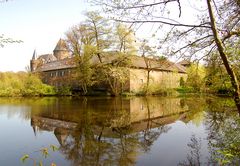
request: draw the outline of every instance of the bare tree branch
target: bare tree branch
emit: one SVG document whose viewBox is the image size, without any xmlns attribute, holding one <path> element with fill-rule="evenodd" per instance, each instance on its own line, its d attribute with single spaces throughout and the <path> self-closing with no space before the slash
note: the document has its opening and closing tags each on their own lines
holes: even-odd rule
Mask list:
<svg viewBox="0 0 240 166">
<path fill-rule="evenodd" d="M 158 20 L 131 20 L 133 21 L 127 20 L 123 20 L 115 19 L 115 21 L 127 23 L 160 23 L 173 26 L 182 27 L 187 27 L 202 28 L 209 28 L 210 30 L 211 26 L 208 26 L 204 25 L 209 23 L 200 24 L 198 25 L 184 24 L 178 23 L 180 24 L 176 23 L 172 23 L 164 21 Z"/>
</svg>

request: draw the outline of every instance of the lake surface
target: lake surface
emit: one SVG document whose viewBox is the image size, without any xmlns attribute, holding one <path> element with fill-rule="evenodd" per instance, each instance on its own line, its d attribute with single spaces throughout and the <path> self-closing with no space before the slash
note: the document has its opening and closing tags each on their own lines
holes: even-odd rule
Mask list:
<svg viewBox="0 0 240 166">
<path fill-rule="evenodd" d="M 164 166 L 187 165 L 194 162 L 194 165 L 217 165 L 216 159 L 223 157 L 216 151 L 220 149 L 227 149 L 229 144 L 233 144 L 235 139 L 239 144 L 240 132 L 239 114 L 235 110 L 233 101 L 227 98 L 207 97 L 180 97 L 176 98 L 160 97 L 106 98 L 98 97 L 76 98 L 67 97 L 59 98 L 0 98 L 0 166 L 33 166 L 33 160 L 40 161 L 49 166 L 53 161 L 57 166 L 80 165 L 115 165 Z M 46 158 L 42 156 L 41 149 L 48 148 L 49 154 Z M 27 153 L 31 159 L 27 159 L 24 164 L 19 159 Z M 231 165 L 236 165 L 240 164 L 239 159 L 235 158 Z M 51 151 L 50 145 L 58 146 L 58 151 Z"/>
</svg>

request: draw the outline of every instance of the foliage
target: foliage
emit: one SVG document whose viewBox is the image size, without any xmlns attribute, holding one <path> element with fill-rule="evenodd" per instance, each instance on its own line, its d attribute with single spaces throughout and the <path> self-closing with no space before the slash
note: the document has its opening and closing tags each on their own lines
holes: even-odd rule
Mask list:
<svg viewBox="0 0 240 166">
<path fill-rule="evenodd" d="M 129 77 L 129 72 L 128 68 L 119 66 L 105 65 L 101 65 L 103 66 L 98 66 L 98 72 L 96 76 L 96 80 L 101 84 L 106 83 L 110 88 L 109 90 L 111 94 L 115 96 L 118 95 L 123 92 L 123 87 L 125 84 L 125 83 Z"/>
<path fill-rule="evenodd" d="M 83 55 L 79 56 L 75 56 L 76 61 L 78 65 L 77 66 L 75 74 L 76 79 L 77 77 L 77 82 L 79 86 L 80 86 L 83 91 L 84 94 L 87 94 L 88 90 L 88 88 L 92 86 L 95 82 L 97 80 L 94 80 L 93 75 L 95 70 L 94 69 L 92 66 L 91 61 L 90 61 L 95 54 L 96 52 L 96 47 L 89 45 L 84 45 L 84 51 Z"/>
<path fill-rule="evenodd" d="M 196 89 L 192 88 L 194 87 L 189 87 L 185 86 L 184 87 L 180 87 L 176 89 L 179 93 L 196 93 L 197 92 Z"/>
<path fill-rule="evenodd" d="M 129 59 L 127 54 L 132 54 L 136 51 L 133 42 L 135 41 L 133 33 L 131 29 L 122 24 L 116 24 L 113 32 L 111 32 L 111 28 L 109 28 L 109 21 L 101 16 L 96 12 L 86 12 L 87 19 L 78 25 L 71 28 L 66 34 L 67 39 L 69 48 L 72 52 L 76 59 L 77 67 L 75 73 L 74 79 L 77 78 L 77 83 L 81 88 L 84 94 L 87 94 L 91 87 L 95 85 L 99 85 L 103 86 L 104 84 L 111 88 L 108 89 L 112 95 L 117 95 L 122 92 L 122 87 L 128 77 L 128 71 L 126 67 L 129 65 Z M 116 49 L 120 51 L 111 54 L 110 49 Z M 98 59 L 98 63 L 95 59 L 96 56 Z M 111 56 L 114 56 L 113 60 L 111 60 Z M 110 61 L 106 61 L 106 59 L 110 58 Z"/>
<path fill-rule="evenodd" d="M 38 166 L 36 165 L 41 166 L 43 166 L 43 161 L 40 159 L 38 160 L 29 156 L 30 155 L 27 154 L 23 155 L 20 159 L 22 163 L 24 163 L 28 160 L 32 160 L 33 162 L 33 166 Z M 49 147 L 45 147 L 39 150 L 43 158 L 47 158 L 49 155 L 49 149 L 53 152 L 57 151 L 58 149 L 59 148 L 54 145 L 50 145 Z M 56 166 L 56 164 L 55 163 L 51 163 L 51 166 Z"/>
<path fill-rule="evenodd" d="M 56 93 L 56 95 L 61 96 L 71 96 L 72 94 L 72 88 L 69 86 L 65 86 L 61 87 L 57 87 L 59 88 L 54 87 L 54 89 Z"/>
<path fill-rule="evenodd" d="M 220 60 L 217 56 L 213 54 L 211 58 L 211 59 L 208 60 L 208 63 L 206 68 L 206 72 L 205 83 L 209 91 L 213 93 L 224 94 L 226 95 L 231 93 L 232 89 L 232 87 L 229 75 L 228 75 L 221 64 Z"/>
<path fill-rule="evenodd" d="M 213 92 L 223 94 L 228 94 L 232 95 L 234 90 L 231 84 L 231 80 L 229 76 L 225 70 L 223 65 L 222 64 L 221 60 L 218 56 L 216 52 L 214 52 L 210 55 L 212 56 L 207 60 L 206 75 L 206 84 L 210 91 Z M 235 72 L 237 77 L 240 78 L 240 72 L 239 74 L 240 68 L 240 53 L 239 44 L 240 40 L 238 40 L 238 42 L 230 44 L 226 44 L 226 50 L 229 56 L 229 60 L 231 64 L 233 69 Z"/>
<path fill-rule="evenodd" d="M 231 113 L 231 115 L 225 113 L 213 112 L 211 114 L 209 113 L 212 117 L 212 119 L 209 124 L 209 133 L 210 133 L 208 138 L 209 140 L 209 144 L 212 148 L 212 153 L 214 160 L 216 160 L 222 164 L 220 165 L 226 165 L 230 164 L 237 165 L 238 162 L 239 164 L 240 154 L 240 120 L 239 116 L 235 113 Z M 219 118 L 221 120 L 221 124 L 219 120 Z"/>
<path fill-rule="evenodd" d="M 205 68 L 203 66 L 195 64 L 190 64 L 192 65 L 188 68 L 187 69 L 187 79 L 185 85 L 186 86 L 192 88 L 196 91 L 201 91 L 205 89 L 205 79 L 204 81 L 205 75 Z"/>
<path fill-rule="evenodd" d="M 8 97 L 13 96 L 35 96 L 54 95 L 55 93 L 55 91 L 53 87 L 43 84 L 40 79 L 36 74 L 32 74 L 23 72 L 14 73 L 10 72 L 5 72 L 7 73 L 0 73 L 0 96 L 4 96 Z"/>
<path fill-rule="evenodd" d="M 94 38 L 92 45 L 96 47 L 97 55 L 99 59 L 99 62 L 102 62 L 101 55 L 102 51 L 103 51 L 108 48 L 111 42 L 111 38 L 109 34 L 111 31 L 111 29 L 109 25 L 109 20 L 106 19 L 100 15 L 99 15 L 97 11 L 86 12 L 87 19 L 85 21 L 85 25 L 87 25 L 89 31 L 90 31 L 89 35 L 93 36 L 93 40 Z"/>
<path fill-rule="evenodd" d="M 200 60 L 205 58 L 209 58 L 212 51 L 216 50 L 230 78 L 233 89 L 234 89 L 233 94 L 234 100 L 238 109 L 240 110 L 240 97 L 239 78 L 237 78 L 229 60 L 229 55 L 225 47 L 226 44 L 235 45 L 239 38 L 240 31 L 239 27 L 240 23 L 240 14 L 239 16 L 240 7 L 239 0 L 226 1 L 218 0 L 211 1 L 213 0 L 187 2 L 183 0 L 166 0 L 157 2 L 153 0 L 149 1 L 143 0 L 129 1 L 131 0 L 91 0 L 96 5 L 102 5 L 104 11 L 109 13 L 110 16 L 119 21 L 136 25 L 136 27 L 144 23 L 158 24 L 157 25 L 152 36 L 156 36 L 160 37 L 159 41 L 162 48 L 165 48 L 165 52 L 169 55 L 176 55 L 184 58 L 192 58 Z M 190 10 L 186 7 L 189 2 L 188 6 L 191 6 L 193 15 L 191 23 L 183 16 L 189 16 L 189 14 L 185 15 L 181 13 Z M 166 31 L 164 37 L 159 31 Z M 178 8 L 178 14 L 176 11 Z"/>
<path fill-rule="evenodd" d="M 149 41 L 145 39 L 141 40 L 140 41 L 139 53 L 142 57 L 151 56 L 155 56 L 157 52 L 156 52 L 155 48 L 157 47 L 150 46 Z M 161 58 L 163 57 L 159 57 L 159 59 Z"/>
<path fill-rule="evenodd" d="M 141 89 L 141 91 L 137 92 L 136 95 L 144 96 L 148 95 L 152 95 L 167 96 L 177 96 L 178 94 L 176 90 L 171 88 L 165 88 L 167 87 L 163 88 L 162 86 L 163 86 L 162 84 L 158 84 L 154 83 L 150 82 L 152 83 L 147 84 L 149 83 L 144 83 Z"/>
<path fill-rule="evenodd" d="M 133 30 L 129 27 L 128 28 L 125 24 L 119 23 L 116 24 L 115 41 L 117 46 L 117 50 L 119 50 L 119 52 L 127 53 L 132 55 L 134 54 L 135 56 L 136 52 L 135 41 L 136 40 L 135 37 Z"/>
</svg>

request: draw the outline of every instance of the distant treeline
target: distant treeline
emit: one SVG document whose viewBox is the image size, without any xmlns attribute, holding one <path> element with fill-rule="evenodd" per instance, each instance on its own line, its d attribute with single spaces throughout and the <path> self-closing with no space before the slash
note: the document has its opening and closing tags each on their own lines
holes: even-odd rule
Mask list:
<svg viewBox="0 0 240 166">
<path fill-rule="evenodd" d="M 0 96 L 3 97 L 12 97 L 31 96 L 38 96 L 55 95 L 56 93 L 54 87 L 44 84 L 42 82 L 38 75 L 30 73 L 22 72 L 16 72 L 18 73 L 10 72 L 0 72 Z"/>
</svg>

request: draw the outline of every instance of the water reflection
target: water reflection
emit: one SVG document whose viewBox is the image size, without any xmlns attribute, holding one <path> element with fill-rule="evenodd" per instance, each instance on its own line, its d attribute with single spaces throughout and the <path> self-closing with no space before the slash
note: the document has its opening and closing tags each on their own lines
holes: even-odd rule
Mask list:
<svg viewBox="0 0 240 166">
<path fill-rule="evenodd" d="M 31 118 L 31 124 L 36 134 L 42 130 L 53 131 L 60 145 L 60 151 L 65 155 L 66 159 L 71 160 L 76 165 L 132 165 L 136 163 L 137 157 L 140 153 L 149 151 L 153 143 L 162 133 L 165 133 L 171 128 L 165 125 L 172 123 L 177 120 L 187 120 L 188 107 L 180 103 L 182 103 L 180 98 L 158 99 L 160 98 L 134 98 L 130 99 L 116 98 L 105 99 L 99 98 L 82 98 L 76 103 L 69 99 L 69 103 L 59 99 L 53 106 L 48 107 L 39 112 L 32 111 Z M 58 107 L 56 108 L 56 103 Z"/>
<path fill-rule="evenodd" d="M 149 155 L 155 156 L 159 153 L 165 153 L 161 149 L 167 148 L 161 142 L 167 141 L 177 147 L 183 147 L 180 149 L 167 149 L 172 152 L 173 156 L 169 156 L 155 157 L 153 165 L 189 165 L 191 162 L 199 165 L 203 164 L 217 164 L 216 157 L 220 157 L 215 154 L 217 149 L 228 149 L 234 142 L 229 141 L 240 137 L 240 133 L 235 131 L 239 129 L 239 119 L 236 113 L 232 111 L 232 101 L 227 99 L 205 98 L 194 97 L 188 98 L 161 98 L 157 97 L 137 98 L 46 98 L 16 99 L 0 99 L 0 115 L 5 114 L 10 118 L 16 115 L 21 119 L 29 120 L 35 136 L 37 138 L 41 136 L 43 132 L 52 133 L 59 144 L 59 151 L 63 156 L 66 161 L 70 161 L 69 165 L 144 165 L 144 161 L 151 164 L 152 160 L 140 156 Z M 158 146 L 162 147 L 156 153 L 153 148 Z M 176 138 L 171 136 L 171 132 L 178 133 Z M 240 160 L 234 159 L 234 164 Z M 166 159 L 166 163 L 160 162 Z M 199 134 L 193 136 L 194 132 Z M 225 131 L 232 131 L 229 134 Z M 46 141 L 45 145 L 50 145 Z M 186 158 L 180 158 L 181 155 Z M 55 158 L 52 160 L 59 160 Z"/>
</svg>

